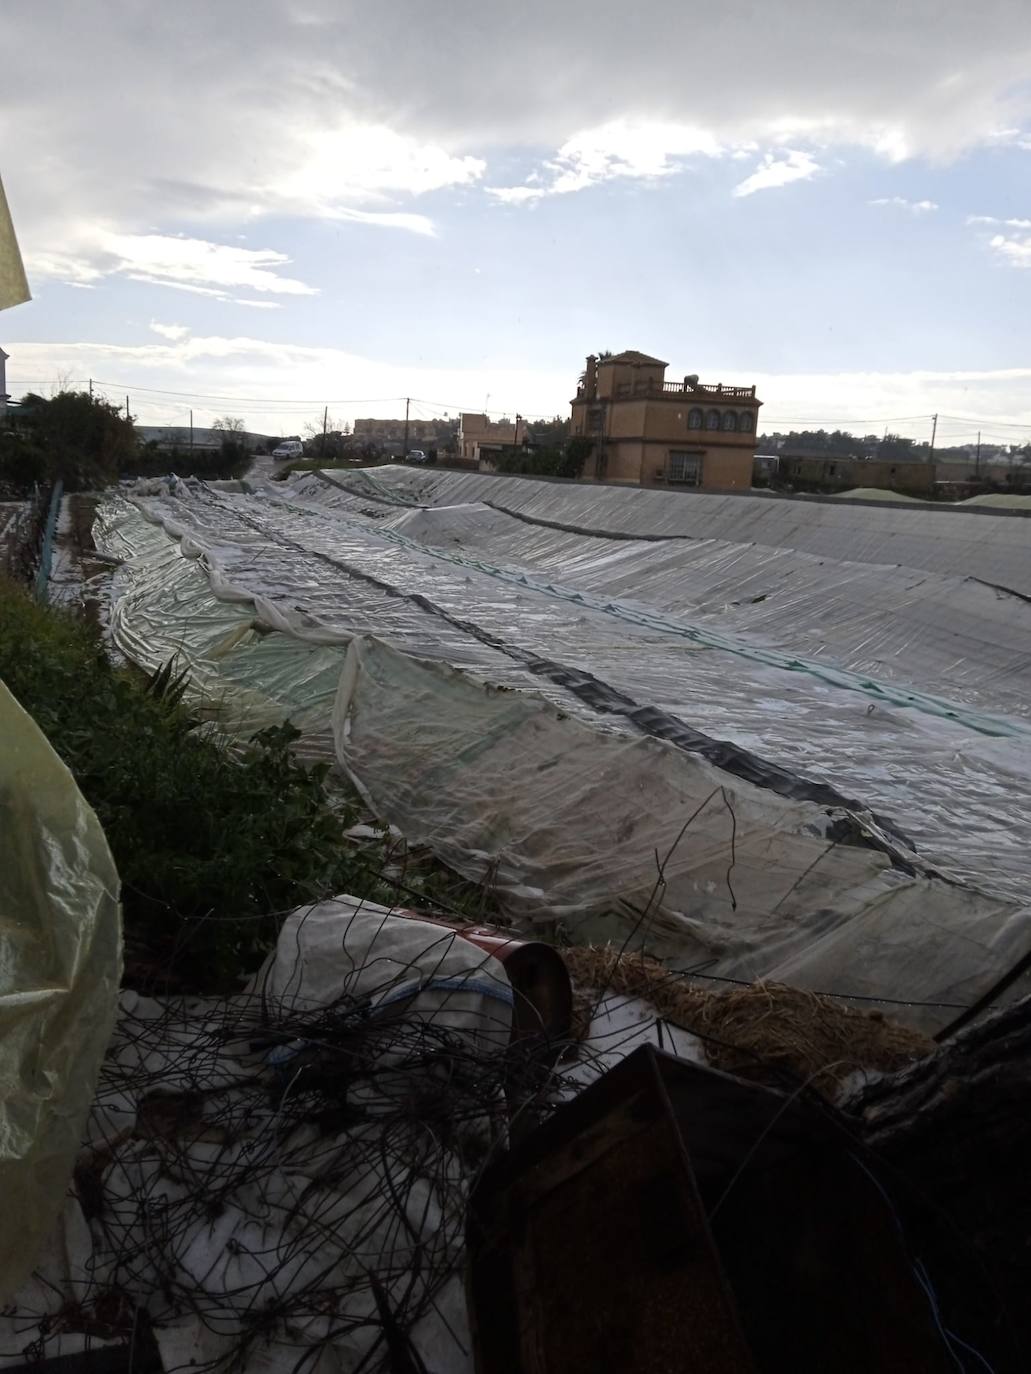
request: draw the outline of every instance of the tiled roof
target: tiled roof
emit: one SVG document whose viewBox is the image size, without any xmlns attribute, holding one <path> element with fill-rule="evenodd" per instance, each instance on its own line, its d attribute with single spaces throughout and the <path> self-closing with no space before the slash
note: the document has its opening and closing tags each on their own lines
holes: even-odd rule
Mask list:
<svg viewBox="0 0 1031 1374">
<path fill-rule="evenodd" d="M 669 366 L 666 362 L 634 350 L 628 350 L 606 359 L 601 360 L 602 364 L 607 363 L 625 363 L 630 364 L 660 366 L 664 367 Z"/>
</svg>

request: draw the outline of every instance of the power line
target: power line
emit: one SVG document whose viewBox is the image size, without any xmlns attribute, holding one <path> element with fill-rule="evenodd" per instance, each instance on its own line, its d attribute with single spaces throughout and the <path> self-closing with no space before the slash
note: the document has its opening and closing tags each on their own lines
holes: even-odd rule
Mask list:
<svg viewBox="0 0 1031 1374">
<path fill-rule="evenodd" d="M 412 398 L 413 403 L 424 405 L 454 413 L 470 412 L 470 406 Z M 567 418 L 554 411 L 542 412 L 529 412 L 519 409 L 520 419 L 548 420 L 556 418 Z M 514 413 L 514 408 L 486 410 L 480 407 L 470 413 L 502 416 L 506 416 Z"/>
<path fill-rule="evenodd" d="M 804 417 L 762 416 L 762 422 L 765 426 L 769 423 L 823 425 L 831 424 L 840 425 L 879 425 L 908 422 L 924 422 L 931 419 L 931 413 L 902 417 L 856 418 L 850 417 L 824 417 L 820 418 Z"/>
<path fill-rule="evenodd" d="M 249 397 L 226 393 L 185 392 L 93 378 L 12 379 L 8 383 L 9 389 L 62 384 L 85 386 L 91 381 L 95 387 L 103 387 L 124 395 L 126 391 L 144 396 L 167 397 L 183 402 L 207 401 L 253 407 L 267 413 L 279 412 L 285 415 L 314 407 L 350 407 L 362 405 L 400 405 L 406 398 L 402 396 L 366 398 L 310 399 L 283 397 Z M 769 415 L 762 417 L 762 426 L 768 432 L 773 425 L 850 427 L 929 422 L 933 416 L 929 413 L 898 417 L 789 417 Z M 967 426 L 972 434 L 979 430 L 1011 430 L 1031 433 L 1031 423 L 1008 421 L 983 417 L 971 417 L 940 414 L 940 420 Z M 467 405 L 411 397 L 412 405 L 455 414 L 470 410 Z M 528 412 L 520 410 L 522 418 L 541 421 L 555 419 L 560 411 Z M 510 408 L 485 410 L 481 407 L 473 412 L 502 417 L 513 412 Z"/>
<path fill-rule="evenodd" d="M 1009 428 L 1031 431 L 1031 423 L 1009 422 L 993 419 L 953 416 L 943 416 L 941 418 L 975 426 L 982 426 L 987 425 L 996 428 L 1011 429 Z"/>
<path fill-rule="evenodd" d="M 279 405 L 307 406 L 375 404 L 386 404 L 401 401 L 403 397 L 360 398 L 327 400 L 323 397 L 313 400 L 293 398 L 243 397 L 238 395 L 174 391 L 143 386 L 120 381 L 116 382 L 93 378 L 94 385 L 121 391 L 127 389 L 132 393 L 168 396 L 191 400 L 211 400 L 264 407 Z M 82 385 L 89 379 L 67 379 L 69 384 Z M 35 384 L 48 384 L 40 382 Z"/>
</svg>

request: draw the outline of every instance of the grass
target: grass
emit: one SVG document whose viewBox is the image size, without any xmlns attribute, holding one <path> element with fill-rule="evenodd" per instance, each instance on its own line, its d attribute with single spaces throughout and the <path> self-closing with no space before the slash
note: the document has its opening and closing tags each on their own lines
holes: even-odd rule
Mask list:
<svg viewBox="0 0 1031 1374">
<path fill-rule="evenodd" d="M 356 470 L 362 468 L 371 468 L 384 465 L 374 460 L 339 458 L 329 458 L 325 459 L 307 459 L 289 463 L 273 474 L 275 480 L 283 480 L 295 473 L 317 471 L 324 469 L 338 469 Z M 401 459 L 391 460 L 400 463 Z"/>
<path fill-rule="evenodd" d="M 355 817 L 328 785 L 326 766 L 304 767 L 291 756 L 292 726 L 279 727 L 256 735 L 240 757 L 212 735 L 198 734 L 169 674 L 149 685 L 138 673 L 110 665 L 96 629 L 68 613 L 38 605 L 18 584 L 0 578 L 0 677 L 35 720 L 72 772 L 104 828 L 120 874 L 129 971 L 177 979 L 195 987 L 225 986 L 255 967 L 276 936 L 283 910 L 339 892 L 390 902 L 390 888 L 379 878 L 383 851 L 374 846 L 359 850 L 342 842 L 342 831 Z"/>
</svg>

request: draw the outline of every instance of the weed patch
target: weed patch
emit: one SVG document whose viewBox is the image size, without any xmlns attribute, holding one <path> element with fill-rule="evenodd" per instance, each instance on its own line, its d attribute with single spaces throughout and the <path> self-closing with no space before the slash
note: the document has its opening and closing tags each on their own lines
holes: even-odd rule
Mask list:
<svg viewBox="0 0 1031 1374">
<path fill-rule="evenodd" d="M 3 579 L 0 583 L 0 676 L 64 760 L 103 826 L 121 876 L 128 967 L 200 987 L 224 987 L 255 967 L 276 936 L 282 911 L 341 892 L 390 902 L 389 888 L 380 877 L 382 849 L 347 846 L 341 833 L 356 817 L 327 784 L 327 767 L 298 764 L 289 747 L 297 733 L 288 724 L 257 734 L 241 754 L 211 735 L 197 733 L 173 671 L 146 682 L 136 672 L 111 666 L 95 628 L 65 612 L 37 605 L 18 585 Z"/>
</svg>

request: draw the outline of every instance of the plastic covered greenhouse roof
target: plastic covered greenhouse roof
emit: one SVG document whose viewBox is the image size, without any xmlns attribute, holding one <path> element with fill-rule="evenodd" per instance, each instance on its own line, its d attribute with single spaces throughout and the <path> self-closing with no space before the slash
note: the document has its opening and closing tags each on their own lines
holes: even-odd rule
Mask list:
<svg viewBox="0 0 1031 1374">
<path fill-rule="evenodd" d="M 121 559 L 111 626 L 123 651 L 144 664 L 184 654 L 212 708 L 241 730 L 289 715 L 301 725 L 309 750 L 333 755 L 376 812 L 475 880 L 489 882 L 521 921 L 562 922 L 576 939 L 624 939 L 670 962 L 732 977 L 774 977 L 801 987 L 881 1001 L 935 1031 L 996 994 L 1031 951 L 1031 718 L 1031 524 L 986 512 L 725 497 L 388 467 L 247 484 L 153 483 L 102 508 L 97 542 Z"/>
</svg>

